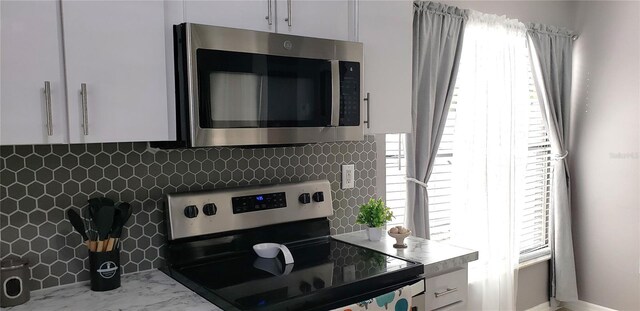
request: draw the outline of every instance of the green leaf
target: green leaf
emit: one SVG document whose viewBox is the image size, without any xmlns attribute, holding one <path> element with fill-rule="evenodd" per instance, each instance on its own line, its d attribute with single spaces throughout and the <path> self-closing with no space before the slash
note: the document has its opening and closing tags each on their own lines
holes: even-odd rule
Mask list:
<svg viewBox="0 0 640 311">
<path fill-rule="evenodd" d="M 371 198 L 368 203 L 364 204 L 360 206 L 360 210 L 355 223 L 366 225 L 373 228 L 382 227 L 385 223 L 389 221 L 394 217 L 392 211 L 384 203 L 381 199 L 377 199 Z"/>
</svg>

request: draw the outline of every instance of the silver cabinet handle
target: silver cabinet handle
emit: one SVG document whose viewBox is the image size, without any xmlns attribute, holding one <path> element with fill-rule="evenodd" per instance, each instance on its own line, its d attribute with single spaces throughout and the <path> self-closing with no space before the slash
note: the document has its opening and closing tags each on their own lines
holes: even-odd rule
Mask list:
<svg viewBox="0 0 640 311">
<path fill-rule="evenodd" d="M 370 128 L 370 105 L 371 97 L 369 92 L 367 92 L 365 97 L 364 100 L 366 103 L 366 120 L 362 122 L 365 123 L 367 126 L 367 128 Z"/>
<path fill-rule="evenodd" d="M 44 87 L 45 107 L 46 121 L 47 135 L 49 136 L 53 136 L 52 118 L 51 103 L 51 96 L 50 81 L 44 81 Z"/>
<path fill-rule="evenodd" d="M 89 135 L 88 113 L 87 102 L 87 90 L 86 83 L 81 83 L 81 98 L 82 98 L 81 102 L 82 108 L 83 128 L 84 134 L 85 136 Z"/>
<path fill-rule="evenodd" d="M 292 25 L 292 0 L 287 0 L 287 18 L 285 18 L 286 23 L 287 22 L 289 27 L 293 26 Z"/>
<path fill-rule="evenodd" d="M 450 294 L 455 292 L 459 290 L 456 288 L 448 288 L 444 291 L 440 292 L 435 292 L 434 294 L 436 298 L 438 298 L 442 296 Z"/>
<path fill-rule="evenodd" d="M 268 13 L 266 17 L 264 18 L 268 21 L 268 25 L 272 26 L 272 0 L 267 0 L 268 8 Z"/>
</svg>

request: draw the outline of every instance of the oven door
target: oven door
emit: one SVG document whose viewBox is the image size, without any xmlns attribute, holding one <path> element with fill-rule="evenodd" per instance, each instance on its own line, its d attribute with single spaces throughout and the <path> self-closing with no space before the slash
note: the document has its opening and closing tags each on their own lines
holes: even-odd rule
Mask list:
<svg viewBox="0 0 640 311">
<path fill-rule="evenodd" d="M 359 302 L 333 309 L 331 311 L 373 311 L 400 310 L 423 311 L 425 310 L 424 279 L 421 280 L 415 283 L 381 295 L 379 294 L 371 298 L 360 301 Z"/>
<path fill-rule="evenodd" d="M 301 37 L 184 23 L 186 64 L 188 68 L 187 82 L 178 87 L 187 89 L 187 95 L 190 137 L 190 147 L 215 146 L 281 144 L 291 144 L 363 139 L 363 129 L 361 123 L 361 66 L 362 47 L 359 43 Z"/>
</svg>

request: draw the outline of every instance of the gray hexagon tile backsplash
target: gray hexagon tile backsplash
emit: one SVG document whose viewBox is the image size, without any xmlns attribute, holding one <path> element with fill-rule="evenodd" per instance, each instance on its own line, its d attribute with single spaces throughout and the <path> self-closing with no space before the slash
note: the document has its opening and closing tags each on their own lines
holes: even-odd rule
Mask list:
<svg viewBox="0 0 640 311">
<path fill-rule="evenodd" d="M 161 150 L 148 148 L 146 143 L 133 143 L 70 145 L 0 146 L 0 256 L 15 255 L 26 258 L 31 262 L 32 290 L 82 281 L 89 279 L 87 253 L 79 234 L 75 232 L 65 217 L 65 210 L 71 207 L 78 209 L 85 206 L 89 197 L 102 196 L 132 203 L 134 213 L 123 233 L 121 260 L 124 274 L 160 267 L 163 263 L 163 245 L 165 241 L 165 229 L 163 221 L 162 197 L 165 193 L 250 185 L 325 179 L 331 181 L 334 215 L 330 218 L 332 235 L 362 229 L 355 223 L 357 207 L 375 194 L 376 158 L 374 138 L 368 135 L 365 141 L 317 144 L 292 147 L 246 149 L 238 148 L 216 148 Z M 341 164 L 355 164 L 355 188 L 342 190 L 340 186 Z"/>
</svg>

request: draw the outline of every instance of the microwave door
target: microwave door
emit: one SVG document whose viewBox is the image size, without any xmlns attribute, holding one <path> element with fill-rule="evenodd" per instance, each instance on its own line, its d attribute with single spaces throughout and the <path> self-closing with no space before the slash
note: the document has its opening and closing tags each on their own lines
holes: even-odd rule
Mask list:
<svg viewBox="0 0 640 311">
<path fill-rule="evenodd" d="M 259 127 L 261 122 L 264 118 L 266 111 L 264 80 L 264 76 L 251 73 L 227 72 L 212 72 L 210 75 L 210 104 L 202 106 L 208 109 L 207 118 L 213 121 L 221 127 Z"/>
</svg>

